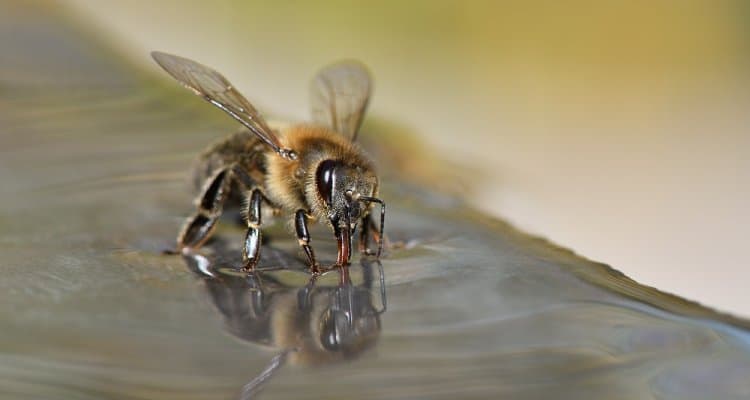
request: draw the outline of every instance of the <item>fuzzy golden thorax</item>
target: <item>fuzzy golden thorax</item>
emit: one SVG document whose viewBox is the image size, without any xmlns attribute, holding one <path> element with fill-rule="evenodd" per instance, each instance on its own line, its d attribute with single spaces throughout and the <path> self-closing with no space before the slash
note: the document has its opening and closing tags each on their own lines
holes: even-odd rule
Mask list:
<svg viewBox="0 0 750 400">
<path fill-rule="evenodd" d="M 343 224 L 347 221 L 353 224 L 370 205 L 357 201 L 359 196 L 377 197 L 378 181 L 373 164 L 361 148 L 344 137 L 325 128 L 303 125 L 287 128 L 280 139 L 285 147 L 291 149 L 297 154 L 297 160 L 287 160 L 269 151 L 266 156 L 267 173 L 266 180 L 267 194 L 271 200 L 287 210 L 293 212 L 299 209 L 307 210 L 315 218 L 330 225 Z"/>
</svg>

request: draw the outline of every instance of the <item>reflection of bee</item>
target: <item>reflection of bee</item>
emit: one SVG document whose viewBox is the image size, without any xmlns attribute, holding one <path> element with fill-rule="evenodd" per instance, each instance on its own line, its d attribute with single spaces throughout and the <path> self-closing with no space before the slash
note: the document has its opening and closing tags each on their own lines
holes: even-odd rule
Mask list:
<svg viewBox="0 0 750 400">
<path fill-rule="evenodd" d="M 335 64 L 320 71 L 314 80 L 312 90 L 313 116 L 317 126 L 294 126 L 287 129 L 279 136 L 270 128 L 252 105 L 218 72 L 191 60 L 155 51 L 152 55 L 159 65 L 185 86 L 244 125 L 247 129 L 231 136 L 208 149 L 201 158 L 197 177 L 203 190 L 197 200 L 198 211 L 187 219 L 177 239 L 178 250 L 200 247 L 210 235 L 227 199 L 243 189 L 247 192 L 246 222 L 248 227 L 242 250 L 244 268 L 252 271 L 259 261 L 261 237 L 261 205 L 264 201 L 275 210 L 282 210 L 292 214 L 298 240 L 314 273 L 320 272 L 310 241 L 307 220 L 318 220 L 330 226 L 337 240 L 338 252 L 336 264 L 342 266 L 350 262 L 352 238 L 360 220 L 362 224 L 360 235 L 360 250 L 370 254 L 367 245 L 370 231 L 376 227 L 370 215 L 371 203 L 381 204 L 380 232 L 373 233 L 379 245 L 377 257 L 382 251 L 385 203 L 377 197 L 378 181 L 373 164 L 354 142 L 370 97 L 370 77 L 364 66 L 353 62 Z"/>
<path fill-rule="evenodd" d="M 299 365 L 318 365 L 350 360 L 362 354 L 376 343 L 381 331 L 380 315 L 385 311 L 386 303 L 384 277 L 381 265 L 375 260 L 380 276 L 380 310 L 375 306 L 372 294 L 374 283 L 373 263 L 362 262 L 363 277 L 361 282 L 355 285 L 350 278 L 347 269 L 339 270 L 340 278 L 338 285 L 317 285 L 314 277 L 305 287 L 298 287 L 287 284 L 279 275 L 254 273 L 243 275 L 223 273 L 212 267 L 208 259 L 196 253 L 186 253 L 184 259 L 190 269 L 202 278 L 212 301 L 223 317 L 226 329 L 233 335 L 245 341 L 274 348 L 281 352 L 261 375 L 246 386 L 245 390 L 255 391 L 271 373 L 285 361 Z"/>
</svg>

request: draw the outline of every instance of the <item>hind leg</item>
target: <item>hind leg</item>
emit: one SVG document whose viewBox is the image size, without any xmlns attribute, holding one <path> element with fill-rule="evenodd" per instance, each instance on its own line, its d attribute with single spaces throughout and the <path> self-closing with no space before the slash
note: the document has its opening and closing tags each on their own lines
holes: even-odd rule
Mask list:
<svg viewBox="0 0 750 400">
<path fill-rule="evenodd" d="M 210 236 L 214 229 L 216 223 L 222 212 L 223 206 L 228 194 L 229 185 L 231 178 L 231 173 L 229 168 L 223 168 L 213 175 L 204 186 L 199 197 L 196 201 L 197 210 L 194 214 L 187 218 L 183 225 L 177 238 L 177 251 L 181 251 L 184 249 L 196 249 L 203 245 Z"/>
</svg>

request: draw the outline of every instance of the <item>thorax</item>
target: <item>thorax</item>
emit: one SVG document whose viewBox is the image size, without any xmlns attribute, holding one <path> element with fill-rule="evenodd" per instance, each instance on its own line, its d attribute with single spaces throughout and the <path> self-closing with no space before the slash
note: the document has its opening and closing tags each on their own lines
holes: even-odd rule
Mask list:
<svg viewBox="0 0 750 400">
<path fill-rule="evenodd" d="M 295 151 L 298 156 L 296 160 L 290 161 L 282 158 L 272 152 L 266 152 L 266 161 L 267 171 L 265 188 L 270 199 L 289 211 L 300 209 L 315 211 L 320 205 L 314 194 L 316 169 L 321 162 L 331 159 L 354 165 L 361 165 L 365 168 L 372 169 L 372 164 L 359 148 L 344 137 L 325 128 L 305 125 L 299 125 L 290 127 L 284 130 L 281 139 L 284 146 Z"/>
</svg>

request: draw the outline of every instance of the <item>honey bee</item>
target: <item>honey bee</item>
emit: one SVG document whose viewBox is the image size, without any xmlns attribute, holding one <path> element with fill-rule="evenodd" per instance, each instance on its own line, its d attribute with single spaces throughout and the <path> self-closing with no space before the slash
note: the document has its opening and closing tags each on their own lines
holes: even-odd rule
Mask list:
<svg viewBox="0 0 750 400">
<path fill-rule="evenodd" d="M 177 251 L 198 249 L 210 236 L 227 200 L 243 194 L 246 199 L 244 213 L 247 229 L 242 248 L 243 269 L 251 272 L 260 260 L 261 234 L 261 208 L 264 202 L 274 210 L 291 216 L 298 240 L 313 274 L 322 272 L 310 243 L 308 221 L 318 221 L 329 226 L 337 241 L 336 266 L 344 266 L 350 262 L 352 239 L 361 221 L 359 250 L 366 254 L 374 254 L 368 247 L 370 232 L 379 245 L 375 255 L 379 258 L 382 251 L 386 204 L 378 196 L 379 181 L 373 163 L 355 142 L 371 94 L 371 78 L 366 68 L 358 62 L 341 62 L 324 68 L 315 76 L 311 89 L 313 125 L 293 125 L 279 133 L 272 130 L 249 101 L 221 74 L 195 61 L 161 52 L 153 52 L 152 56 L 157 63 L 184 86 L 231 116 L 246 128 L 211 147 L 201 157 L 198 164 L 197 182 L 201 189 L 196 201 L 197 211 L 186 220 L 177 238 Z M 371 216 L 372 203 L 380 204 L 380 223 L 378 228 Z"/>
</svg>

